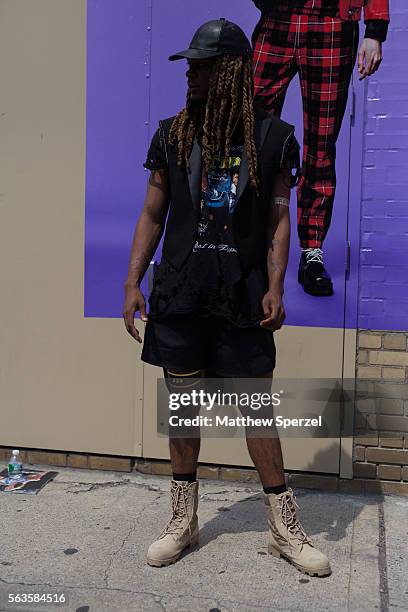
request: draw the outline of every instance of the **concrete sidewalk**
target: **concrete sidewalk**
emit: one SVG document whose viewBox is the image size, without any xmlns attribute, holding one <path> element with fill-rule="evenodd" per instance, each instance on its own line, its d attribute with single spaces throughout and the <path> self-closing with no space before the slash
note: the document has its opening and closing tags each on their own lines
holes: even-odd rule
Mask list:
<svg viewBox="0 0 408 612">
<path fill-rule="evenodd" d="M 142 612 L 158 611 L 193 612 L 292 610 L 347 610 L 356 611 L 369 610 L 408 609 L 408 563 L 407 559 L 408 499 L 396 497 L 370 497 L 300 490 L 296 491 L 303 524 L 316 543 L 330 557 L 333 573 L 329 578 L 311 578 L 300 573 L 285 561 L 267 555 L 266 518 L 259 488 L 241 484 L 201 481 L 199 511 L 201 529 L 200 549 L 184 555 L 179 562 L 166 568 L 153 568 L 145 565 L 145 553 L 150 542 L 158 535 L 169 516 L 169 478 L 132 474 L 60 469 L 56 480 L 48 485 L 36 496 L 1 494 L 0 610 L 54 610 Z M 8 593 L 66 593 L 69 605 L 20 604 L 14 607 L 6 602 Z"/>
</svg>

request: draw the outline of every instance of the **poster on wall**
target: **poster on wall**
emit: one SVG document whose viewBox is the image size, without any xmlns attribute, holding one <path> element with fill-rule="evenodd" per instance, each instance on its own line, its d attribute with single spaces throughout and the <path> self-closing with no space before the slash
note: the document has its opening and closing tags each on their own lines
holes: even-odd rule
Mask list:
<svg viewBox="0 0 408 612">
<path fill-rule="evenodd" d="M 176 0 L 172 2 L 124 0 L 119 4 L 113 0 L 101 2 L 89 0 L 87 20 L 87 157 L 85 227 L 85 317 L 122 317 L 123 284 L 126 276 L 133 231 L 144 200 L 148 175 L 143 165 L 150 140 L 160 120 L 175 115 L 186 103 L 186 66 L 184 61 L 169 63 L 168 58 L 174 50 L 188 46 L 193 33 L 202 23 L 221 15 L 239 24 L 250 38 L 259 18 L 259 12 L 253 3 L 242 0 L 234 3 L 212 0 L 196 5 L 194 11 L 185 11 L 185 0 Z M 353 277 L 358 271 L 347 272 L 347 239 L 353 213 L 349 211 L 350 113 L 346 112 L 337 147 L 337 174 L 339 178 L 331 222 L 325 245 L 325 260 L 335 288 L 333 295 L 318 299 L 306 293 L 298 280 L 300 247 L 296 229 L 297 215 L 296 189 L 292 189 L 291 212 L 292 236 L 289 262 L 285 285 L 286 325 L 340 328 L 347 327 L 346 291 L 354 291 Z M 303 143 L 304 122 L 301 91 L 298 75 L 294 75 L 287 91 L 281 118 L 294 126 L 298 142 Z M 160 262 L 161 252 L 160 245 L 154 257 L 154 262 Z M 148 298 L 147 278 L 142 283 L 142 290 Z"/>
</svg>

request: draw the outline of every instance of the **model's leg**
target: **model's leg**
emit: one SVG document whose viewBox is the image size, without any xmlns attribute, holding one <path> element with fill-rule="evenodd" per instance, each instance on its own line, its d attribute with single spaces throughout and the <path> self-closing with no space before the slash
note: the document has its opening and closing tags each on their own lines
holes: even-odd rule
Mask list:
<svg viewBox="0 0 408 612">
<path fill-rule="evenodd" d="M 268 438 L 257 438 L 247 434 L 246 440 L 249 453 L 252 460 L 259 474 L 260 479 L 265 492 L 273 493 L 281 493 L 286 490 L 282 453 L 280 440 L 275 429 L 276 436 Z M 262 376 L 272 381 L 273 371 Z"/>
<path fill-rule="evenodd" d="M 183 550 L 198 543 L 198 535 L 199 531 L 197 514 L 198 498 L 198 484 L 196 480 L 197 463 L 200 447 L 200 428 L 194 428 L 190 437 L 180 437 L 173 435 L 170 427 L 169 439 L 170 453 L 173 476 L 171 488 L 172 516 L 157 540 L 149 548 L 147 558 L 149 565 L 160 567 L 168 565 L 178 560 Z M 200 387 L 200 379 L 205 376 L 205 371 L 171 371 L 164 369 L 167 387 L 170 393 L 187 393 L 196 387 Z"/>
<path fill-rule="evenodd" d="M 254 53 L 254 80 L 255 102 L 261 105 L 269 112 L 280 117 L 288 85 L 297 71 L 295 60 L 296 28 L 294 21 L 289 18 L 283 19 L 277 19 L 261 18 L 253 33 L 252 42 Z"/>
<path fill-rule="evenodd" d="M 196 475 L 198 458 L 200 449 L 200 438 L 171 438 L 169 442 L 171 463 L 174 480 L 187 480 L 192 482 L 194 481 L 189 479 L 194 476 L 194 480 Z"/>
<path fill-rule="evenodd" d="M 336 144 L 347 104 L 349 86 L 356 55 L 358 42 L 357 25 L 353 22 L 345 22 L 337 18 L 320 18 L 301 16 L 300 40 L 304 42 L 299 47 L 297 56 L 303 103 L 304 132 L 302 177 L 298 190 L 298 229 L 300 245 L 305 248 L 321 247 L 330 225 L 336 182 L 335 162 L 336 154 Z"/>
<path fill-rule="evenodd" d="M 322 246 L 331 222 L 336 185 L 335 161 L 336 157 L 336 145 L 347 103 L 349 86 L 357 52 L 358 38 L 358 23 L 342 21 L 338 18 L 321 18 L 304 16 L 300 16 L 299 41 L 296 58 L 298 64 L 303 103 L 304 133 L 302 175 L 298 188 L 298 234 L 301 248 L 310 250 L 303 253 L 303 271 L 307 264 L 311 263 L 311 273 L 316 268 L 316 278 L 300 275 L 299 280 L 308 292 L 317 295 L 329 295 L 333 292 L 330 279 L 324 276 L 320 260 Z"/>
<path fill-rule="evenodd" d="M 197 465 L 200 449 L 201 439 L 199 433 L 199 428 L 196 429 L 197 435 L 190 438 L 178 437 L 173 437 L 170 432 L 169 440 L 170 456 L 173 475 L 173 480 L 182 480 L 192 482 L 196 480 Z M 200 379 L 204 377 L 205 371 L 181 372 L 174 372 L 166 370 L 165 374 L 168 385 L 172 391 L 181 392 L 187 392 L 193 388 L 199 386 Z"/>
<path fill-rule="evenodd" d="M 297 515 L 297 504 L 292 490 L 285 485 L 281 447 L 276 428 L 270 438 L 260 438 L 252 437 L 247 433 L 247 444 L 250 455 L 259 473 L 264 490 L 264 500 L 267 512 L 269 529 L 269 537 L 268 552 L 277 557 L 284 556 L 300 570 L 313 576 L 324 576 L 330 574 L 331 570 L 329 562 L 326 556 L 314 547 L 304 530 Z M 272 380 L 273 371 L 261 377 Z"/>
</svg>

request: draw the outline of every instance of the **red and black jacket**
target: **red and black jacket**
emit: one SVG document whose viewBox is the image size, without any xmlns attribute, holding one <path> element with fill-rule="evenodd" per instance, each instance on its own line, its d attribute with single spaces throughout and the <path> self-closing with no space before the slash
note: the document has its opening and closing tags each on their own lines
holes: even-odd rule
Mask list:
<svg viewBox="0 0 408 612">
<path fill-rule="evenodd" d="M 377 39 L 381 42 L 385 41 L 387 36 L 388 26 L 390 20 L 389 13 L 389 0 L 329 0 L 328 4 L 332 5 L 333 3 L 337 4 L 339 16 L 343 19 L 349 21 L 360 20 L 364 10 L 364 21 L 366 25 L 365 37 Z M 261 11 L 266 11 L 270 8 L 279 3 L 279 0 L 252 0 Z M 307 3 L 307 0 L 292 0 L 294 10 L 301 8 Z"/>
<path fill-rule="evenodd" d="M 339 0 L 339 6 L 340 16 L 344 19 L 354 19 L 359 20 L 361 17 L 362 9 L 364 9 L 364 21 L 373 20 L 383 20 L 389 22 L 389 0 Z"/>
<path fill-rule="evenodd" d="M 387 36 L 388 26 L 390 20 L 389 13 L 389 0 L 339 0 L 339 13 L 341 18 L 358 20 L 361 18 L 362 10 L 364 10 L 364 19 L 366 27 L 365 37 L 377 39 L 381 42 L 385 41 Z"/>
</svg>

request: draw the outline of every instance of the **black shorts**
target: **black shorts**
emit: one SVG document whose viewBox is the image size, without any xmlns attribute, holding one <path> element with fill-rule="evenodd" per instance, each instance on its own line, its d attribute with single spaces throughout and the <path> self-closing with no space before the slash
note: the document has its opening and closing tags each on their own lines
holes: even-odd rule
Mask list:
<svg viewBox="0 0 408 612">
<path fill-rule="evenodd" d="M 252 377 L 261 376 L 273 370 L 275 366 L 276 353 L 273 332 L 259 326 L 242 328 L 236 326 L 223 317 L 211 316 L 204 317 L 188 314 L 178 314 L 159 319 L 149 319 L 145 326 L 144 341 L 141 358 L 145 362 L 179 373 L 205 369 L 208 376 L 214 375 L 226 377 Z"/>
</svg>

